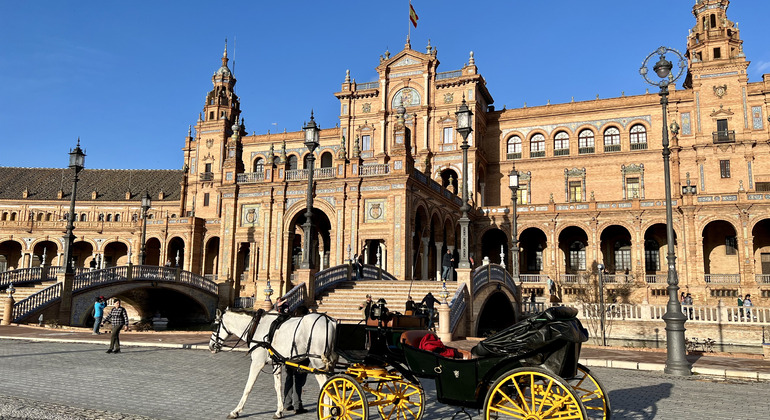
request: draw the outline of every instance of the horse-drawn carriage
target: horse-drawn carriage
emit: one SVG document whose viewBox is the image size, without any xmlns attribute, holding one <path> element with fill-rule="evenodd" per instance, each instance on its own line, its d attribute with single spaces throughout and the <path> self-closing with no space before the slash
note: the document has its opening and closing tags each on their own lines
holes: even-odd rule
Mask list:
<svg viewBox="0 0 770 420">
<path fill-rule="evenodd" d="M 420 379 L 435 380 L 438 402 L 455 406 L 482 410 L 485 419 L 506 418 L 533 419 L 610 419 L 611 411 L 608 396 L 604 388 L 588 369 L 578 363 L 581 344 L 587 340 L 587 333 L 575 316 L 577 311 L 570 308 L 556 307 L 524 320 L 480 342 L 469 352 L 460 352 L 459 357 L 447 357 L 427 349 L 422 345 L 432 333 L 412 324 L 408 318 L 398 316 L 385 318 L 385 311 L 374 312 L 381 315 L 366 323 L 351 324 L 337 323 L 333 352 L 344 361 L 319 367 L 299 365 L 269 344 L 261 344 L 274 361 L 327 377 L 322 381 L 319 377 L 320 392 L 317 409 L 318 419 L 368 419 L 370 408 L 374 406 L 382 419 L 421 419 L 425 411 L 425 394 Z"/>
</svg>

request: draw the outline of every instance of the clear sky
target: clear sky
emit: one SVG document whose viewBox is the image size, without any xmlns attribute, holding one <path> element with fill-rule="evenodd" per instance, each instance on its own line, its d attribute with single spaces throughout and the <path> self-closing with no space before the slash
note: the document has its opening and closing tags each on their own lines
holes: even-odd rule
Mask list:
<svg viewBox="0 0 770 420">
<path fill-rule="evenodd" d="M 339 90 L 347 68 L 358 83 L 377 80 L 374 69 L 387 48 L 392 54 L 402 51 L 409 26 L 408 0 L 373 1 L 353 0 L 301 1 L 20 1 L 0 0 L 0 166 L 64 167 L 78 136 L 87 153 L 86 168 L 181 169 L 182 149 L 188 128 L 201 112 L 227 38 L 247 132 L 297 131 L 313 109 L 322 128 L 338 124 L 339 105 L 333 93 Z M 644 57 L 663 44 L 684 52 L 688 29 L 696 24 L 691 11 L 695 0 L 479 1 L 439 0 L 412 0 L 420 20 L 411 33 L 412 49 L 424 52 L 429 40 L 438 49 L 439 71 L 459 70 L 472 52 L 498 109 L 546 104 L 586 100 L 644 93 L 647 86 L 637 72 Z M 727 16 L 738 23 L 747 59 L 751 60 L 749 81 L 760 81 L 762 73 L 770 73 L 769 24 L 770 2 L 763 0 L 733 0 Z"/>
</svg>

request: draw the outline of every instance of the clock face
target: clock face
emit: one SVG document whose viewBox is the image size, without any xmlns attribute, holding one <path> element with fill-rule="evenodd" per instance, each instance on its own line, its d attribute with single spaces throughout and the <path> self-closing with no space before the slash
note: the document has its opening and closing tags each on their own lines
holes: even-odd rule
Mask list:
<svg viewBox="0 0 770 420">
<path fill-rule="evenodd" d="M 396 108 L 403 102 L 404 107 L 419 106 L 421 101 L 420 95 L 418 91 L 413 88 L 406 87 L 400 90 L 394 95 L 392 103 L 392 108 Z"/>
</svg>

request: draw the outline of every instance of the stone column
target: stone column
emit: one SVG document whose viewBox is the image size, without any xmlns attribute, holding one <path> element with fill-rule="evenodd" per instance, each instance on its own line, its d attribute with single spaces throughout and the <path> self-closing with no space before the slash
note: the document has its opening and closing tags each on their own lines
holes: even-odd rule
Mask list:
<svg viewBox="0 0 770 420">
<path fill-rule="evenodd" d="M 429 279 L 428 272 L 428 261 L 429 251 L 428 246 L 430 238 L 425 236 L 422 240 L 423 244 L 422 248 L 423 252 L 422 261 L 422 271 L 421 273 L 423 277 L 422 280 L 426 280 Z"/>
<path fill-rule="evenodd" d="M 24 253 L 23 255 L 21 267 L 17 267 L 18 269 L 25 268 L 31 268 L 31 253 Z"/>
<path fill-rule="evenodd" d="M 436 279 L 437 281 L 441 281 L 441 277 L 443 268 L 442 263 L 443 256 L 442 252 L 443 242 L 435 242 L 436 251 L 437 255 L 437 262 L 436 260 L 437 267 L 436 272 L 437 270 L 437 275 Z"/>
<path fill-rule="evenodd" d="M 0 325 L 10 325 L 12 318 L 13 308 L 15 301 L 12 295 L 12 293 L 8 293 L 4 300 L 4 310 L 2 316 L 2 320 L 0 321 Z"/>
<path fill-rule="evenodd" d="M 439 322 L 439 326 L 437 335 L 442 342 L 446 343 L 452 340 L 452 335 L 450 329 L 450 312 L 449 305 L 443 303 L 438 306 Z"/>
</svg>

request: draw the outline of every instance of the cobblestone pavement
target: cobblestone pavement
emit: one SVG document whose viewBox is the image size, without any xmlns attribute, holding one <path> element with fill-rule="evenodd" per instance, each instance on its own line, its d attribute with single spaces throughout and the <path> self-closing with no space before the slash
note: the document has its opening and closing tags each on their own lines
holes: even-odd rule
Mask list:
<svg viewBox="0 0 770 420">
<path fill-rule="evenodd" d="M 212 354 L 207 351 L 159 348 L 124 347 L 120 355 L 104 354 L 105 346 L 94 344 L 52 343 L 0 339 L 0 419 L 174 419 L 195 420 L 222 419 L 236 405 L 245 384 L 249 360 L 242 351 Z M 716 379 L 704 376 L 682 378 L 651 372 L 604 368 L 593 368 L 594 373 L 608 388 L 615 418 L 628 419 L 765 419 L 770 409 L 770 383 L 764 382 Z M 243 413 L 246 418 L 270 419 L 275 408 L 275 397 L 271 375 L 260 376 Z M 436 403 L 434 386 L 427 382 L 426 420 L 451 418 L 455 409 Z M 286 414 L 291 419 L 313 419 L 318 387 L 314 380 L 309 380 L 305 390 L 305 403 L 310 412 L 302 415 Z M 370 409 L 370 414 L 377 419 L 376 410 Z"/>
</svg>

